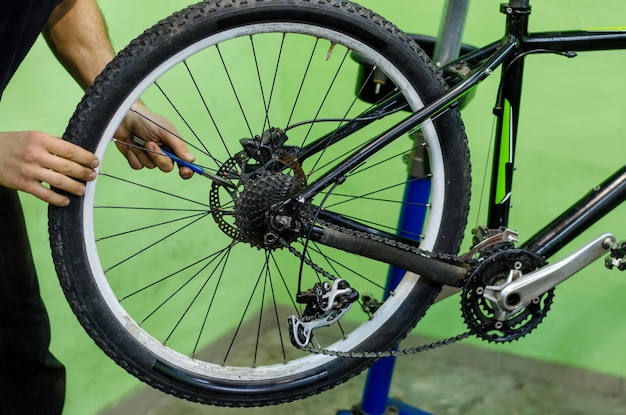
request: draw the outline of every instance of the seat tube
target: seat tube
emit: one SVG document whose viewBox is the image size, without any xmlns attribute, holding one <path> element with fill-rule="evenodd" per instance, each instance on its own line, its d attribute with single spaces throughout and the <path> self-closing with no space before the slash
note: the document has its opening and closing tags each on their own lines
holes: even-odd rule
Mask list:
<svg viewBox="0 0 626 415">
<path fill-rule="evenodd" d="M 519 53 L 514 53 L 505 60 L 502 67 L 501 83 L 494 113 L 497 117 L 497 124 L 493 157 L 493 172 L 491 185 L 488 227 L 495 228 L 508 225 L 517 138 L 524 67 L 524 57 Z M 511 0 L 508 4 L 501 5 L 501 12 L 507 15 L 507 36 L 519 39 L 521 44 L 528 31 L 528 21 L 531 9 L 528 0 Z"/>
<path fill-rule="evenodd" d="M 530 8 L 530 0 L 510 0 L 508 6 L 512 8 Z"/>
</svg>

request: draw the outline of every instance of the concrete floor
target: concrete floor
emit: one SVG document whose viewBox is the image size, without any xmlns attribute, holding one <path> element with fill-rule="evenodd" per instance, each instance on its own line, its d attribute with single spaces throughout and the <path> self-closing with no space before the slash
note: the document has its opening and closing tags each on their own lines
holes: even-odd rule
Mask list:
<svg viewBox="0 0 626 415">
<path fill-rule="evenodd" d="M 415 356 L 401 357 L 396 366 L 390 396 L 435 415 L 504 415 L 584 415 L 626 415 L 626 393 L 623 379 L 548 363 L 534 361 L 491 351 L 486 351 L 461 344 L 457 344 Z M 177 399 L 147 387 L 115 406 L 104 411 L 101 415 L 198 415 L 202 414 L 221 415 L 278 415 L 333 414 L 343 410 L 349 410 L 362 399 L 365 374 L 331 390 L 304 400 L 278 406 L 257 408 L 223 408 L 200 405 Z M 428 339 L 411 336 L 402 345 L 406 347 L 427 343 Z M 420 411 L 402 412 L 408 415 L 422 415 Z M 388 410 L 389 415 L 397 413 L 393 407 Z"/>
</svg>

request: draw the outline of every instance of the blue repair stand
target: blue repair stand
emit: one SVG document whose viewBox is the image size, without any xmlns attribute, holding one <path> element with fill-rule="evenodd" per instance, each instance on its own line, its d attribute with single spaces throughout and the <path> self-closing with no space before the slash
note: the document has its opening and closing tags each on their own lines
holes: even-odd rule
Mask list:
<svg viewBox="0 0 626 415">
<path fill-rule="evenodd" d="M 360 414 L 367 415 L 384 415 L 392 407 L 395 414 L 408 415 L 432 415 L 432 414 L 406 404 L 399 400 L 388 398 L 390 389 L 396 357 L 388 357 L 378 361 L 369 369 L 360 406 L 352 411 L 339 411 L 338 415 Z M 430 180 L 412 180 L 410 176 L 405 190 L 403 207 L 400 216 L 400 228 L 405 236 L 418 235 L 422 233 L 427 204 L 430 196 Z M 387 286 L 385 292 L 389 292 L 395 288 L 402 278 L 406 271 L 395 267 L 390 267 L 387 279 Z"/>
<path fill-rule="evenodd" d="M 382 358 L 369 369 L 360 407 L 360 413 L 370 415 L 385 415 L 390 408 L 394 408 L 394 413 L 405 415 L 432 415 L 424 411 L 406 404 L 399 400 L 388 398 L 390 390 L 396 357 Z M 426 209 L 430 196 L 430 180 L 412 180 L 410 176 L 405 190 L 403 207 L 400 216 L 400 227 L 402 236 L 418 235 L 422 233 Z M 390 267 L 388 274 L 386 292 L 393 290 L 401 280 L 406 271 L 395 267 Z"/>
<path fill-rule="evenodd" d="M 391 386 L 396 357 L 388 357 L 378 361 L 368 371 L 361 404 L 349 411 L 339 411 L 337 415 L 384 415 L 390 413 L 405 415 L 433 415 L 396 399 L 388 398 Z M 420 145 L 416 145 L 417 153 L 412 155 L 409 168 L 409 179 L 405 190 L 402 209 L 400 213 L 399 224 L 400 234 L 406 237 L 411 238 L 422 233 L 426 210 L 430 195 L 430 180 L 411 180 L 416 177 L 423 177 L 423 154 L 419 154 Z M 461 49 L 461 39 L 469 0 L 447 0 L 444 6 L 443 16 L 438 38 L 434 47 L 433 57 L 436 64 L 440 66 L 457 58 Z M 395 288 L 402 278 L 406 271 L 392 266 L 388 272 L 386 293 Z M 420 140 L 418 132 L 413 138 L 416 142 Z"/>
</svg>

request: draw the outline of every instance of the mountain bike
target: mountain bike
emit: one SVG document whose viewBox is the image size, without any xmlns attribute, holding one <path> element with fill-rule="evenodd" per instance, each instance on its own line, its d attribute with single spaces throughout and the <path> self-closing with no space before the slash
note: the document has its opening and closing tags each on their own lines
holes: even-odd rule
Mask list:
<svg viewBox="0 0 626 415">
<path fill-rule="evenodd" d="M 598 258 L 606 256 L 607 266 L 623 269 L 626 246 L 606 233 L 563 260 L 546 266 L 546 259 L 624 200 L 626 171 L 624 167 L 523 244 L 508 224 L 524 62 L 528 55 L 548 52 L 572 57 L 578 51 L 626 49 L 626 31 L 615 30 L 528 33 L 529 0 L 511 0 L 500 8 L 507 22 L 504 37 L 438 68 L 413 39 L 375 13 L 345 0 L 233 0 L 201 2 L 166 18 L 135 40 L 108 66 L 82 100 L 70 122 L 64 138 L 95 152 L 101 161 L 96 182 L 87 184 L 86 194 L 63 209 L 50 208 L 49 221 L 53 258 L 64 292 L 81 324 L 103 351 L 134 376 L 163 391 L 198 402 L 231 406 L 257 406 L 286 402 L 318 393 L 353 377 L 381 357 L 421 351 L 393 349 L 427 312 L 444 286 L 459 290 L 468 332 L 423 348 L 433 348 L 473 334 L 491 342 L 509 342 L 532 332 L 551 306 L 555 286 Z M 497 121 L 488 222 L 475 230 L 472 249 L 459 254 L 469 208 L 471 175 L 468 143 L 458 109 L 480 83 L 499 69 L 502 74 L 495 113 Z M 114 136 L 118 124 L 138 100 L 172 122 L 197 159 L 187 164 L 163 147 L 163 155 L 197 173 L 190 181 L 152 170 L 131 171 L 116 146 L 144 146 L 145 140 L 137 136 L 133 143 L 120 143 Z M 401 270 L 397 284 L 386 284 L 389 265 Z M 398 224 L 398 216 L 416 218 L 409 224 Z"/>
</svg>

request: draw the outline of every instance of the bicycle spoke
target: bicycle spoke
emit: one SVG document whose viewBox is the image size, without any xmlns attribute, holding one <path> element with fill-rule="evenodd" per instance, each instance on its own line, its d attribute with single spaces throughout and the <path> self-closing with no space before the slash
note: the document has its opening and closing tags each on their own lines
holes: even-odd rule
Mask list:
<svg viewBox="0 0 626 415">
<path fill-rule="evenodd" d="M 280 266 L 274 255 L 272 254 L 271 258 L 274 266 L 279 274 L 279 277 L 285 290 L 288 294 L 288 298 L 290 302 L 293 307 L 294 312 L 299 316 L 301 315 L 299 308 L 295 301 L 296 295 L 295 291 L 291 288 L 289 286 L 284 276 Z"/>
<path fill-rule="evenodd" d="M 404 186 L 408 183 L 415 181 L 422 180 L 420 179 L 412 179 L 408 181 L 404 181 L 397 183 L 378 189 L 376 189 L 366 193 L 357 195 L 346 195 L 344 200 L 328 204 L 329 205 L 325 206 L 326 209 L 334 207 L 359 199 L 365 199 L 370 196 L 381 193 L 388 190 L 393 189 Z M 378 199 L 389 202 L 389 200 L 383 199 Z M 338 196 L 342 195 L 335 195 L 334 193 L 331 195 Z M 397 201 L 393 203 L 398 203 Z"/>
<path fill-rule="evenodd" d="M 193 297 L 184 311 L 170 332 L 165 339 L 164 342 L 165 344 L 169 340 L 185 317 L 187 316 L 191 308 L 198 298 L 211 279 L 214 275 L 217 269 L 220 265 L 226 258 L 226 256 L 220 256 L 218 262 L 215 266 L 211 272 L 206 278 L 204 282 L 200 288 Z M 189 282 L 192 280 L 208 267 L 212 263 L 209 263 L 191 278 L 190 277 Z M 180 287 L 180 290 L 173 294 L 171 298 L 184 287 L 188 283 L 186 283 Z"/>
<path fill-rule="evenodd" d="M 242 116 L 251 138 L 255 135 L 252 130 L 241 101 L 234 84 L 233 79 L 228 68 L 228 64 L 227 66 L 219 45 L 216 45 L 216 50 L 218 54 L 224 70 L 226 74 L 230 87 L 239 107 Z"/>
<path fill-rule="evenodd" d="M 167 281 L 172 278 L 189 269 L 201 263 L 210 259 L 217 256 L 221 255 L 226 250 L 230 249 L 230 246 L 225 248 L 208 256 L 203 258 L 183 267 L 140 288 L 135 290 L 132 292 L 121 297 L 118 301 L 122 302 L 132 297 L 144 292 L 149 289 Z"/>
<path fill-rule="evenodd" d="M 307 63 L 305 67 L 304 73 L 299 84 L 297 92 L 294 99 L 293 104 L 291 104 L 291 112 L 289 116 L 285 125 L 285 130 L 291 123 L 291 121 L 303 90 L 305 82 L 315 55 L 319 41 L 319 38 L 314 38 L 314 44 L 309 55 Z"/>
<path fill-rule="evenodd" d="M 263 284 L 261 292 L 261 295 L 257 326 L 257 330 L 253 355 L 253 360 L 252 367 L 257 367 L 257 359 L 259 348 L 259 343 L 262 331 L 262 325 L 263 317 L 265 309 L 265 300 L 267 287 L 269 276 L 269 255 L 266 250 L 265 257 L 265 262 L 266 266 L 263 271 Z"/>
<path fill-rule="evenodd" d="M 198 218 L 188 223 L 172 232 L 157 240 L 145 246 L 139 250 L 105 269 L 104 272 L 106 273 L 145 252 L 150 249 L 154 247 L 183 230 L 189 227 L 197 222 L 202 219 L 208 216 L 208 214 L 204 214 Z"/>
<path fill-rule="evenodd" d="M 98 237 L 95 242 L 97 242 L 112 238 L 128 235 L 135 232 L 138 232 L 150 229 L 153 229 L 157 227 L 166 225 L 177 222 L 183 220 L 189 219 L 204 215 L 204 213 L 197 214 L 191 215 L 179 218 L 161 222 L 125 231 L 105 236 Z"/>
<path fill-rule="evenodd" d="M 349 50 L 346 50 L 345 54 L 344 54 L 338 67 L 322 99 L 313 118 L 316 121 L 318 117 L 323 108 L 334 85 L 338 75 L 342 68 L 345 61 L 349 54 Z M 314 124 L 310 124 L 309 128 L 302 141 L 301 146 L 302 148 L 306 144 L 307 140 L 311 133 Z M 317 164 L 316 162 L 314 166 Z"/>
<path fill-rule="evenodd" d="M 340 129 L 343 123 L 341 120 L 338 125 L 331 135 L 326 144 L 322 149 L 319 155 L 317 160 L 311 169 L 312 171 L 316 170 L 318 164 L 323 157 L 332 142 L 335 135 Z M 364 80 L 359 90 L 350 103 L 343 116 L 343 119 L 348 119 L 348 115 L 358 100 L 358 98 L 366 84 L 373 75 L 373 70 L 372 70 L 365 81 Z M 346 55 L 345 55 L 336 75 L 333 79 L 333 83 L 335 82 L 337 75 L 343 66 L 343 63 L 348 55 L 349 51 L 346 51 Z M 330 87 L 329 90 L 330 93 Z"/>
<path fill-rule="evenodd" d="M 283 32 L 280 45 L 276 60 L 276 63 L 274 67 L 274 71 L 267 107 L 269 111 L 274 95 L 276 85 L 278 78 L 279 69 L 283 52 L 284 42 L 285 42 L 286 34 Z M 263 125 L 263 131 L 272 126 L 268 118 L 268 125 Z"/>
<path fill-rule="evenodd" d="M 191 355 L 195 356 L 197 351 L 200 344 L 200 340 L 204 331 L 210 313 L 218 293 L 222 279 L 224 275 L 225 269 L 228 262 L 228 258 L 232 250 L 232 246 L 229 246 L 226 251 L 225 258 L 221 263 L 222 264 L 216 284 L 210 299 L 206 308 L 206 312 L 204 315 L 200 329 L 194 345 L 193 350 Z"/>
<path fill-rule="evenodd" d="M 373 286 L 382 290 L 385 291 L 385 287 L 381 284 L 373 279 L 365 276 L 364 274 L 357 271 L 354 267 L 350 267 L 345 264 L 340 262 L 336 260 L 331 256 L 324 253 L 323 249 L 320 248 L 317 243 L 314 243 L 314 251 L 324 259 L 324 260 L 333 271 L 336 275 L 340 275 L 339 268 L 343 269 L 352 275 L 356 276 L 366 281 Z M 353 279 L 347 276 L 346 280 L 350 281 Z"/>
<path fill-rule="evenodd" d="M 282 332 L 278 309 L 278 302 L 274 286 L 273 278 L 268 274 L 268 277 L 270 285 L 271 295 L 273 307 L 276 326 L 278 333 L 279 341 L 284 362 L 287 361 L 287 356 L 285 347 L 283 339 L 283 332 Z M 275 263 L 272 253 L 268 252 L 274 262 Z M 282 280 L 282 274 L 281 277 Z"/>
<path fill-rule="evenodd" d="M 233 333 L 231 341 L 222 363 L 226 364 L 228 358 L 233 348 L 236 339 L 243 326 L 245 318 L 251 305 L 258 287 L 265 273 L 266 268 L 268 265 L 268 261 L 264 262 L 261 270 L 257 278 L 250 294 L 248 297 L 247 303 L 242 311 L 240 319 Z"/>
<path fill-rule="evenodd" d="M 210 206 L 198 201 L 183 197 L 172 192 L 165 191 L 151 186 L 146 185 L 116 176 L 106 173 L 100 172 L 99 175 L 103 176 L 142 188 L 153 192 L 158 193 L 177 199 L 210 208 Z"/>
<path fill-rule="evenodd" d="M 259 66 L 259 63 L 254 43 L 254 39 L 252 35 L 249 38 L 255 67 L 258 84 L 261 96 L 262 106 L 264 110 L 264 117 L 263 126 L 261 132 L 266 130 L 265 126 L 271 126 L 272 124 L 269 117 L 270 102 L 269 99 L 266 99 L 265 92 L 263 85 L 263 82 Z"/>
<path fill-rule="evenodd" d="M 232 154 L 230 154 L 229 149 L 225 141 L 225 139 L 217 125 L 217 123 L 199 86 L 195 78 L 187 61 L 185 60 L 183 63 L 192 81 L 200 99 L 213 125 L 224 148 L 228 154 L 228 158 L 232 157 Z M 210 152 L 203 141 L 202 141 L 195 135 L 202 147 L 205 151 L 205 154 L 210 155 Z"/>
</svg>

